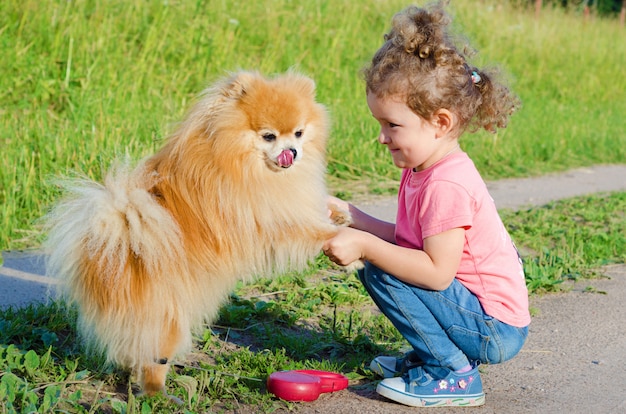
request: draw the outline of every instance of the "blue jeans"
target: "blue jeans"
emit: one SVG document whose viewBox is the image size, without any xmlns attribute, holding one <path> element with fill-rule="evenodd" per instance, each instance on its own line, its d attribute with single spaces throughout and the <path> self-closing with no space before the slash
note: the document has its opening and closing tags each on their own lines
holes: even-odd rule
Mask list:
<svg viewBox="0 0 626 414">
<path fill-rule="evenodd" d="M 424 363 L 424 370 L 436 378 L 443 378 L 452 370 L 458 370 L 475 361 L 493 364 L 503 362 L 515 356 L 521 349 L 528 335 L 528 327 L 519 328 L 504 323 L 484 313 L 477 297 L 470 292 L 465 286 L 455 279 L 449 287 L 442 291 L 425 290 L 405 283 L 367 262 L 364 269 L 359 270 L 359 277 L 370 295 L 378 307 L 409 343 Z"/>
</svg>

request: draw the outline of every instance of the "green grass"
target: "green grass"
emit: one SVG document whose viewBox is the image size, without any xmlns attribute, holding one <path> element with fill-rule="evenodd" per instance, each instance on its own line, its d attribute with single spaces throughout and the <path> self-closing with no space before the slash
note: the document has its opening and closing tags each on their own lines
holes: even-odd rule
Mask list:
<svg viewBox="0 0 626 414">
<path fill-rule="evenodd" d="M 393 13 L 407 5 L 404 1 L 317 0 L 302 2 L 271 0 L 258 2 L 226 1 L 121 1 L 7 0 L 0 2 L 0 132 L 0 205 L 0 249 L 38 246 L 42 236 L 36 222 L 59 194 L 49 178 L 77 170 L 98 179 L 114 158 L 127 153 L 137 158 L 153 153 L 195 96 L 214 79 L 238 68 L 256 69 L 269 74 L 296 68 L 317 80 L 319 100 L 327 106 L 334 120 L 329 148 L 329 180 L 334 191 L 345 192 L 359 181 L 364 191 L 390 193 L 399 174 L 381 145 L 376 143 L 377 125 L 368 112 L 359 72 L 381 43 Z M 547 9 L 537 22 L 532 11 L 515 9 L 502 2 L 484 1 L 479 8 L 470 0 L 457 0 L 451 7 L 458 27 L 480 52 L 476 61 L 482 64 L 502 63 L 524 105 L 506 130 L 495 136 L 484 133 L 463 137 L 462 143 L 486 179 L 532 175 L 584 165 L 623 162 L 626 158 L 626 79 L 622 72 L 626 59 L 626 42 L 614 41 L 623 37 L 624 30 L 613 20 L 595 19 L 585 24 L 581 16 Z"/>
<path fill-rule="evenodd" d="M 347 195 L 357 192 L 389 193 L 394 190 L 399 173 L 376 140 L 377 126 L 368 113 L 359 71 L 379 46 L 392 14 L 407 4 L 400 1 L 313 0 L 309 1 L 123 1 L 5 0 L 0 3 L 0 180 L 0 249 L 37 247 L 43 236 L 36 222 L 59 194 L 49 178 L 78 170 L 98 180 L 114 158 L 127 153 L 138 158 L 154 152 L 196 94 L 217 77 L 238 68 L 255 69 L 270 74 L 294 67 L 317 80 L 319 100 L 329 108 L 333 121 L 329 153 L 329 180 L 333 191 Z M 0 412 L 220 412 L 251 404 L 264 412 L 297 407 L 268 396 L 264 386 L 267 374 L 279 369 L 314 368 L 345 372 L 353 381 L 352 390 L 371 390 L 374 381 L 364 364 L 381 352 L 400 352 L 404 342 L 387 320 L 375 311 L 370 299 L 354 275 L 342 275 L 322 257 L 309 271 L 239 286 L 215 324 L 198 338 L 195 351 L 172 371 L 167 388 L 185 403 L 178 407 L 163 397 L 135 398 L 128 373 L 103 365 L 100 357 L 85 354 L 78 344 L 74 311 L 59 304 L 0 311 Z M 625 32 L 615 21 L 595 19 L 585 24 L 580 16 L 547 9 L 537 22 L 532 11 L 514 9 L 503 2 L 459 0 L 452 3 L 457 25 L 481 52 L 477 58 L 480 64 L 502 63 L 525 106 L 499 135 L 479 134 L 463 137 L 462 144 L 486 179 L 533 175 L 599 163 L 623 163 L 626 159 L 626 78 L 622 74 L 626 59 L 626 42 L 619 42 Z M 596 276 L 601 265 L 626 261 L 626 193 L 568 199 L 528 210 L 500 212 L 524 256 L 528 287 L 533 294 L 564 289 L 566 281 Z"/>
<path fill-rule="evenodd" d="M 626 262 L 626 193 L 618 192 L 610 196 L 602 195 L 575 198 L 551 203 L 544 207 L 515 212 L 509 211 L 501 211 L 502 218 L 508 227 L 512 237 L 521 248 L 525 259 L 525 269 L 527 277 L 527 285 L 532 293 L 558 290 L 563 281 L 596 276 L 599 268 L 608 264 Z"/>
</svg>

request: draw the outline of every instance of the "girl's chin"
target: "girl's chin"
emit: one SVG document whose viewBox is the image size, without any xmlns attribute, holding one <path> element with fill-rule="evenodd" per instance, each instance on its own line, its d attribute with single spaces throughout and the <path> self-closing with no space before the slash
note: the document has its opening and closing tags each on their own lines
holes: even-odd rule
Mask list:
<svg viewBox="0 0 626 414">
<path fill-rule="evenodd" d="M 395 166 L 402 169 L 411 168 L 406 161 L 398 159 L 397 160 L 394 156 L 393 158 L 393 162 Z"/>
<path fill-rule="evenodd" d="M 399 156 L 399 154 L 392 152 L 390 152 L 391 157 L 394 164 L 395 165 L 399 167 L 402 165 L 406 164 L 404 160 Z"/>
</svg>

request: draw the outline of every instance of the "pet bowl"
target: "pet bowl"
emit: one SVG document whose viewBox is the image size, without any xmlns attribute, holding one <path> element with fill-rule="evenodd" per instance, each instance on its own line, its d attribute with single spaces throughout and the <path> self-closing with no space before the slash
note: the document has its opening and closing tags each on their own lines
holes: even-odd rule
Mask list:
<svg viewBox="0 0 626 414">
<path fill-rule="evenodd" d="M 321 393 L 332 392 L 344 389 L 348 386 L 348 379 L 341 374 L 331 372 L 315 370 L 293 370 L 289 371 L 280 371 L 272 373 L 267 380 L 267 387 L 269 392 L 284 400 L 291 401 L 313 401 L 317 399 Z"/>
</svg>

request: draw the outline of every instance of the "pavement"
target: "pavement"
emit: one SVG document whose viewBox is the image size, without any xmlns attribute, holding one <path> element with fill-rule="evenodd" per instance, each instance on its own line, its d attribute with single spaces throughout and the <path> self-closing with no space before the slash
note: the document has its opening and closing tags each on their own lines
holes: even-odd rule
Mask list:
<svg viewBox="0 0 626 414">
<path fill-rule="evenodd" d="M 463 412 L 490 413 L 560 413 L 577 414 L 602 413 L 611 414 L 626 413 L 626 264 L 607 266 L 602 270 L 606 278 L 578 281 L 569 285 L 567 292 L 530 297 L 534 314 L 528 341 L 518 356 L 503 364 L 482 366 L 486 404 L 481 407 L 463 409 Z M 547 203 L 553 200 L 602 192 L 626 191 L 626 165 L 601 165 L 533 178 L 509 179 L 486 183 L 498 208 L 518 209 Z M 31 303 L 46 301 L 56 282 L 45 276 L 45 264 L 40 250 L 2 252 L 3 265 L 0 269 L 0 308 L 25 306 Z M 323 394 L 317 401 L 299 405 L 298 413 L 410 413 L 417 409 L 396 404 L 376 395 L 370 387 L 352 386 L 342 392 Z M 395 220 L 396 201 L 394 197 L 372 199 L 358 204 L 359 208 L 382 219 Z M 458 409 L 438 408 L 437 413 L 458 412 Z"/>
</svg>

